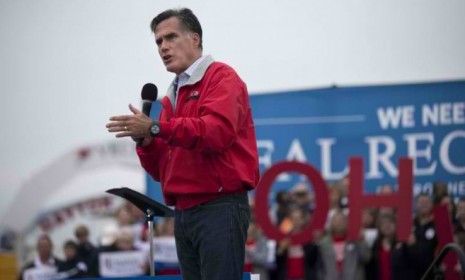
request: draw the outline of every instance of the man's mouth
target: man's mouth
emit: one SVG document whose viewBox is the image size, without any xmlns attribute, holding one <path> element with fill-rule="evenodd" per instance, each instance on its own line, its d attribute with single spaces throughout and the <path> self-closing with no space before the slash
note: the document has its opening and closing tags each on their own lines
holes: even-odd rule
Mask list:
<svg viewBox="0 0 465 280">
<path fill-rule="evenodd" d="M 171 55 L 165 55 L 162 57 L 164 64 L 165 64 L 169 63 L 172 57 Z"/>
</svg>

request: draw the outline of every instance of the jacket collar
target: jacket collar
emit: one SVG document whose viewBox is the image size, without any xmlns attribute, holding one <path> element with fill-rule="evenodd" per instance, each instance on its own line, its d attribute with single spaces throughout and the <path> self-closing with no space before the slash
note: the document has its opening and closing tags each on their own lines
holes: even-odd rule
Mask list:
<svg viewBox="0 0 465 280">
<path fill-rule="evenodd" d="M 186 84 L 187 85 L 191 85 L 196 83 L 201 80 L 209 66 L 214 62 L 213 58 L 209 55 L 207 55 L 200 63 L 194 71 L 188 80 Z"/>
<path fill-rule="evenodd" d="M 191 85 L 196 83 L 200 81 L 203 77 L 205 73 L 208 68 L 214 61 L 211 55 L 206 55 L 208 56 L 205 56 L 189 78 L 186 84 L 184 85 Z M 175 79 L 173 79 L 167 91 L 166 97 L 167 96 L 171 102 L 171 104 L 175 104 L 175 98 L 174 87 Z"/>
</svg>

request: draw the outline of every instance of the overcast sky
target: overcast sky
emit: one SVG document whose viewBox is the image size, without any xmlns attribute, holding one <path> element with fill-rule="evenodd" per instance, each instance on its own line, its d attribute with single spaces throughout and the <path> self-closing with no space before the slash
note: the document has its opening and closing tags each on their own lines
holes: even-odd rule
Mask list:
<svg viewBox="0 0 465 280">
<path fill-rule="evenodd" d="M 0 85 L 1 101 L 0 218 L 23 183 L 62 155 L 85 145 L 102 143 L 113 139 L 104 128 L 109 116 L 126 112 L 128 103 L 138 104 L 141 86 L 147 82 L 156 83 L 163 93 L 173 76 L 165 71 L 157 52 L 149 26 L 151 19 L 166 8 L 187 6 L 196 13 L 204 29 L 204 52 L 236 68 L 252 94 L 292 89 L 310 88 L 333 85 L 360 85 L 465 79 L 465 0 L 441 1 L 437 0 L 323 1 L 296 0 L 290 1 L 204 1 L 200 1 L 46 0 L 0 0 Z M 141 183 L 141 171 L 118 174 L 121 184 Z M 85 174 L 85 183 L 90 194 L 94 184 L 100 184 L 117 171 L 95 175 L 95 182 Z M 70 198 L 83 195 L 77 184 L 78 180 L 68 185 Z M 57 201 L 57 195 L 44 194 Z"/>
</svg>

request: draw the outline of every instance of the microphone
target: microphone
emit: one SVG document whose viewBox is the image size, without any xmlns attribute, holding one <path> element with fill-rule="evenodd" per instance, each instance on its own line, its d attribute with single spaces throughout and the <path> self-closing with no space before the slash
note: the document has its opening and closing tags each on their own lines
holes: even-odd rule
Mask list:
<svg viewBox="0 0 465 280">
<path fill-rule="evenodd" d="M 152 104 L 152 102 L 156 100 L 157 99 L 158 91 L 157 86 L 151 83 L 148 83 L 143 86 L 141 93 L 142 105 L 142 111 L 145 115 L 150 116 L 150 112 Z"/>
<path fill-rule="evenodd" d="M 153 100 L 154 102 L 157 98 L 158 92 L 157 86 L 151 83 L 146 83 L 143 87 L 141 91 L 142 107 L 142 113 L 150 117 L 150 113 Z M 142 143 L 143 139 L 144 138 L 136 138 L 132 137 L 133 139 L 138 145 Z"/>
</svg>

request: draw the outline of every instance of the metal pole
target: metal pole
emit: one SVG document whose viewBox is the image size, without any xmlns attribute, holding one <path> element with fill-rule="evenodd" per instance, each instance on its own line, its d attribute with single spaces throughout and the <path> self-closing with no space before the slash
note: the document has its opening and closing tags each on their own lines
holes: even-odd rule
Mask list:
<svg viewBox="0 0 465 280">
<path fill-rule="evenodd" d="M 149 209 L 147 209 L 147 211 L 146 216 L 148 225 L 149 233 L 149 246 L 150 250 L 149 254 L 150 266 L 150 276 L 155 276 L 155 273 L 153 253 L 154 248 L 153 241 L 153 220 L 152 211 Z"/>
</svg>

